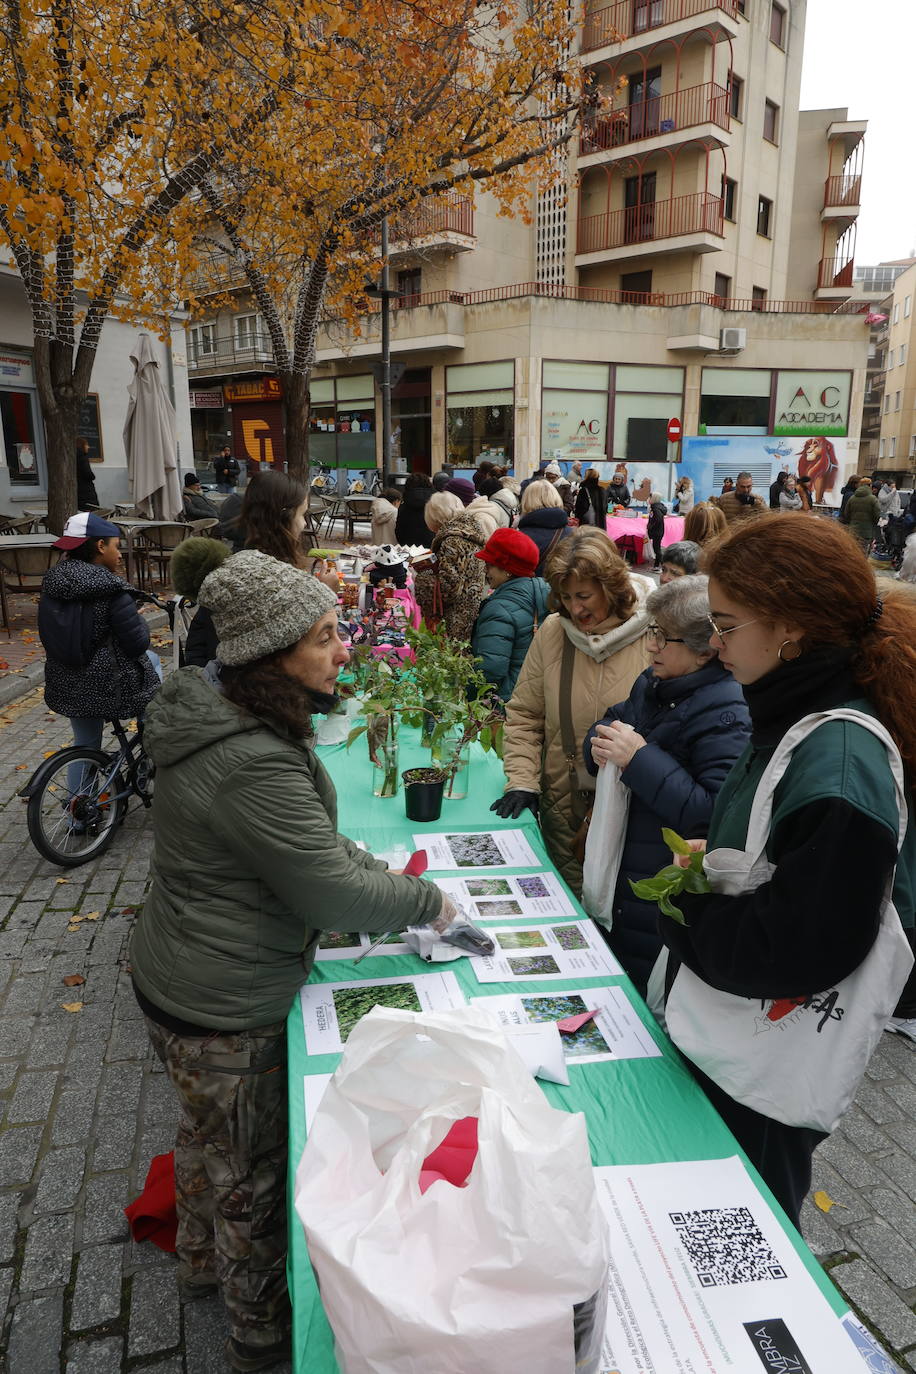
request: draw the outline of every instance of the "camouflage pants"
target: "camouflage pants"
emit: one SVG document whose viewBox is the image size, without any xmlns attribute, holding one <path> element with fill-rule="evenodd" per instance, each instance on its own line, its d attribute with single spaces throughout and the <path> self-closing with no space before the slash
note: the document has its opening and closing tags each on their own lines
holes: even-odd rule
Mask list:
<svg viewBox="0 0 916 1374">
<path fill-rule="evenodd" d="M 181 1111 L 174 1153 L 179 1259 L 194 1274 L 213 1274 L 219 1281 L 234 1337 L 246 1343 L 268 1345 L 283 1339 L 290 1329 L 290 1308 L 285 1272 L 287 1245 L 286 1184 L 287 1148 L 286 1046 L 284 1021 L 237 1033 L 217 1033 L 205 1038 L 180 1036 L 145 1018 L 151 1041 L 178 1095 Z"/>
</svg>

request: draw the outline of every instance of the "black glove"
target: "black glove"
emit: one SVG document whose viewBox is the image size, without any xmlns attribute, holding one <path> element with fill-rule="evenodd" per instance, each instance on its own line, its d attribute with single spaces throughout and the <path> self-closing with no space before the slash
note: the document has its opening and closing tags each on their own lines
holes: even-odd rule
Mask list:
<svg viewBox="0 0 916 1374">
<path fill-rule="evenodd" d="M 526 807 L 530 808 L 535 818 L 538 817 L 539 798 L 537 793 L 524 790 L 517 789 L 507 791 L 495 802 L 491 806 L 490 810 L 496 813 L 503 818 L 518 819 Z"/>
</svg>

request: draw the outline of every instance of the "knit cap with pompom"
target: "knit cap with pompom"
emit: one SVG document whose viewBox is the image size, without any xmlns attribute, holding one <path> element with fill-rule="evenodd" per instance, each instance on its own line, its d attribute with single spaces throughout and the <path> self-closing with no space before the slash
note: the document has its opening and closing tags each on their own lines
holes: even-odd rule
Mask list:
<svg viewBox="0 0 916 1374">
<path fill-rule="evenodd" d="M 201 537 L 191 537 L 178 544 L 170 556 L 170 574 L 172 585 L 177 593 L 193 601 L 197 601 L 201 585 L 208 574 L 220 566 L 230 554 L 228 546 L 220 540 Z"/>
</svg>

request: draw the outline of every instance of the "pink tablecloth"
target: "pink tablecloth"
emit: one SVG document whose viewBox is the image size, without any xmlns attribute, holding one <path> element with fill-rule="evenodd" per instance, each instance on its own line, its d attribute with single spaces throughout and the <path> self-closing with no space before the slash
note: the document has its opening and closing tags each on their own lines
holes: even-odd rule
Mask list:
<svg viewBox="0 0 916 1374">
<path fill-rule="evenodd" d="M 641 536 L 644 547 L 646 538 L 647 517 L 639 516 L 613 516 L 609 515 L 606 520 L 606 530 L 609 538 L 616 542 L 625 539 L 630 541 Z M 683 540 L 684 517 L 668 516 L 664 520 L 665 530 L 662 540 L 662 547 Z M 631 542 L 628 547 L 633 547 Z"/>
</svg>

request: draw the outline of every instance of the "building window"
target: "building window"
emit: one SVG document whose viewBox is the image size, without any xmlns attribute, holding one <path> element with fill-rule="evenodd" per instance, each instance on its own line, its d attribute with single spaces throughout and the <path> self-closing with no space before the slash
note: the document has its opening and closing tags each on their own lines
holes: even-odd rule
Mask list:
<svg viewBox="0 0 916 1374">
<path fill-rule="evenodd" d="M 894 458 L 896 455 L 896 435 L 889 438 L 888 458 Z"/>
<path fill-rule="evenodd" d="M 652 292 L 652 270 L 645 270 L 631 273 L 622 273 L 620 277 L 620 291 L 627 299 L 627 303 L 645 304 L 644 298 Z"/>
<path fill-rule="evenodd" d="M 901 392 L 897 390 L 895 397 L 895 405 L 894 407 L 895 411 L 899 411 L 901 407 Z"/>
<path fill-rule="evenodd" d="M 912 435 L 910 445 L 910 457 L 916 456 L 916 435 Z"/>
<path fill-rule="evenodd" d="M 215 324 L 208 323 L 192 326 L 189 331 L 192 360 L 196 361 L 203 357 L 214 355 L 217 351 L 216 340 Z"/>
<path fill-rule="evenodd" d="M 885 442 L 884 438 L 881 438 L 879 444 L 879 459 L 883 459 L 885 456 Z"/>
<path fill-rule="evenodd" d="M 732 73 L 729 77 L 728 85 L 729 93 L 729 110 L 731 117 L 740 120 L 742 119 L 744 80 Z"/>
<path fill-rule="evenodd" d="M 724 176 L 721 180 L 721 189 L 720 193 L 724 206 L 724 219 L 734 222 L 736 218 L 737 181 Z"/>
<path fill-rule="evenodd" d="M 784 42 L 786 22 L 786 10 L 778 4 L 774 3 L 771 5 L 770 26 L 770 41 L 781 48 L 785 46 Z"/>
<path fill-rule="evenodd" d="M 234 321 L 236 347 L 241 350 L 255 350 L 261 347 L 266 347 L 266 341 L 263 337 L 262 321 L 259 314 L 237 315 Z"/>
<path fill-rule="evenodd" d="M 895 350 L 891 348 L 888 353 L 887 365 L 888 369 L 892 369 L 894 366 L 894 358 Z"/>
<path fill-rule="evenodd" d="M 906 296 L 904 303 L 904 317 L 907 318 L 910 316 L 911 310 L 911 296 Z"/>
<path fill-rule="evenodd" d="M 883 414 L 888 414 L 889 410 L 890 394 L 886 392 L 883 399 Z"/>
<path fill-rule="evenodd" d="M 895 304 L 893 310 L 893 319 L 892 321 L 895 326 L 899 321 L 899 302 Z"/>
<path fill-rule="evenodd" d="M 422 294 L 422 268 L 413 268 L 397 272 L 397 289 L 398 293 L 397 306 L 403 306 L 416 303 L 416 298 Z"/>
<path fill-rule="evenodd" d="M 763 133 L 764 138 L 774 144 L 777 142 L 778 128 L 778 119 L 779 107 L 773 102 L 766 100 L 764 112 Z"/>
<path fill-rule="evenodd" d="M 770 228 L 772 205 L 772 201 L 765 197 L 760 196 L 758 202 L 757 225 L 757 233 L 762 236 L 766 237 L 770 237 Z"/>
<path fill-rule="evenodd" d="M 907 356 L 907 344 L 901 344 L 899 355 L 899 365 L 905 365 Z"/>
<path fill-rule="evenodd" d="M 731 295 L 731 278 L 725 274 L 716 272 L 714 280 L 714 294 L 718 301 L 726 301 L 730 299 Z"/>
<path fill-rule="evenodd" d="M 752 310 L 761 311 L 764 309 L 767 299 L 767 289 L 757 286 L 752 286 Z"/>
</svg>

